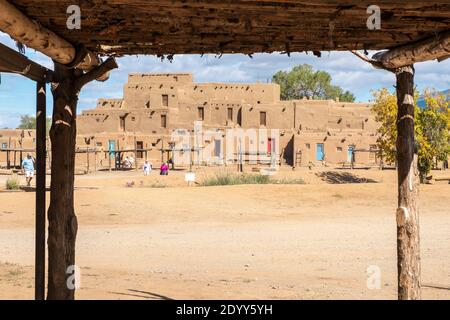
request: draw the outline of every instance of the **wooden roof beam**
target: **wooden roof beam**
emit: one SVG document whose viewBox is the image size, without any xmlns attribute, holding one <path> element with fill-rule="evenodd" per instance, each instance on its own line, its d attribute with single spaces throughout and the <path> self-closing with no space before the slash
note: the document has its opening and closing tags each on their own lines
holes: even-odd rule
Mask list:
<svg viewBox="0 0 450 320">
<path fill-rule="evenodd" d="M 53 32 L 40 25 L 39 23 L 30 19 L 15 7 L 5 0 L 0 0 L 0 30 L 10 35 L 15 40 L 46 55 L 55 61 L 66 66 L 73 64 L 79 58 L 77 50 L 73 45 Z M 102 61 L 97 55 L 89 51 L 86 51 L 83 60 L 74 66 L 84 71 L 89 71 L 95 67 L 100 65 Z M 107 75 L 97 80 L 105 80 L 109 77 Z"/>
<path fill-rule="evenodd" d="M 444 60 L 449 57 L 450 53 L 450 30 L 439 34 L 434 37 L 428 38 L 424 40 L 414 43 L 402 46 L 385 51 L 376 53 L 372 58 L 374 60 L 380 63 L 387 69 L 394 69 L 405 66 L 414 64 L 414 63 L 427 61 L 436 59 L 440 61 Z"/>
<path fill-rule="evenodd" d="M 28 78 L 35 81 L 44 82 L 51 82 L 53 77 L 53 71 L 46 68 L 30 60 L 26 57 L 18 52 L 0 43 L 0 72 L 19 74 Z"/>
</svg>

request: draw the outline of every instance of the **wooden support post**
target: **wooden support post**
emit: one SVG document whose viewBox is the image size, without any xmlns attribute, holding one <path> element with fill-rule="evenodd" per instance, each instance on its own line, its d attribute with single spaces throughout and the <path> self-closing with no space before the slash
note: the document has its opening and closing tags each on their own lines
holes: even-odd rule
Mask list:
<svg viewBox="0 0 450 320">
<path fill-rule="evenodd" d="M 112 160 L 111 162 L 112 153 L 110 152 L 108 152 L 108 156 L 109 172 L 113 171 L 112 170 Z"/>
<path fill-rule="evenodd" d="M 87 159 L 87 174 L 89 174 L 90 170 L 89 156 L 90 150 L 89 152 L 89 147 L 88 145 L 86 149 Z"/>
<path fill-rule="evenodd" d="M 397 220 L 398 292 L 398 296 L 399 300 L 411 300 L 420 299 L 421 295 L 420 288 L 420 274 L 421 270 L 420 261 L 419 211 L 418 208 L 418 184 L 417 161 L 417 148 L 415 143 L 414 126 L 414 68 L 412 65 L 399 68 L 395 72 L 397 80 L 396 86 L 398 103 L 397 128 L 398 134 L 396 146 L 397 150 L 398 174 L 398 206 L 396 220 Z"/>
<path fill-rule="evenodd" d="M 10 168 L 10 152 L 8 149 L 6 153 L 7 161 L 7 170 L 11 169 Z"/>
<path fill-rule="evenodd" d="M 50 206 L 48 212 L 48 291 L 47 298 L 51 300 L 73 300 L 75 296 L 76 283 L 75 246 L 78 224 L 74 208 L 74 184 L 75 162 L 76 130 L 76 118 L 78 97 L 81 90 L 84 85 L 100 77 L 107 72 L 118 67 L 113 58 L 109 58 L 103 64 L 84 74 L 79 69 L 69 69 L 55 61 L 55 81 L 52 85 L 52 91 L 54 103 L 52 125 L 50 132 L 52 160 Z"/>
<path fill-rule="evenodd" d="M 50 206 L 48 212 L 49 227 L 48 246 L 48 300 L 74 300 L 75 289 L 67 285 L 67 278 L 74 274 L 67 274 L 71 266 L 75 267 L 75 241 L 78 228 L 78 224 L 74 209 L 74 183 L 76 128 L 76 110 L 79 91 L 75 83 L 78 71 L 65 68 L 62 64 L 55 63 L 55 75 L 59 81 L 57 85 L 51 86 L 54 100 L 53 120 L 50 133 L 52 156 L 51 187 Z"/>
<path fill-rule="evenodd" d="M 95 146 L 94 153 L 94 172 L 97 172 L 97 150 Z"/>
<path fill-rule="evenodd" d="M 46 87 L 44 82 L 37 82 L 36 120 L 36 202 L 35 245 L 35 300 L 45 300 L 45 257 L 46 243 L 45 239 L 46 211 Z"/>
</svg>

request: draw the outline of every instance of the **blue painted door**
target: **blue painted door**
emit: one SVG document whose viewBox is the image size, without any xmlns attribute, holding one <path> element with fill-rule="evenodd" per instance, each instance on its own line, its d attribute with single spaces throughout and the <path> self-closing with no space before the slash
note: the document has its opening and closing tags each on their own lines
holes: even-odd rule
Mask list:
<svg viewBox="0 0 450 320">
<path fill-rule="evenodd" d="M 353 160 L 354 146 L 348 146 L 348 151 L 347 160 L 348 162 L 352 162 Z"/>
<path fill-rule="evenodd" d="M 316 160 L 319 161 L 323 161 L 324 159 L 324 144 L 320 143 L 321 144 L 317 144 L 316 155 Z"/>
<path fill-rule="evenodd" d="M 113 157 L 115 156 L 115 151 L 114 153 L 115 147 L 115 140 L 109 140 L 109 144 L 108 148 L 110 156 Z"/>
</svg>

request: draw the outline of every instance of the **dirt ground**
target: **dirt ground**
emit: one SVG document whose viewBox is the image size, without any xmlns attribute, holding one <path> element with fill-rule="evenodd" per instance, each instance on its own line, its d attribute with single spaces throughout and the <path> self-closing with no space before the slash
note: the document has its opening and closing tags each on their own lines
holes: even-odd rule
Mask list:
<svg viewBox="0 0 450 320">
<path fill-rule="evenodd" d="M 76 210 L 79 220 L 79 232 L 77 242 L 77 263 L 81 271 L 81 285 L 75 296 L 79 299 L 396 299 L 396 175 L 395 171 L 363 170 L 290 170 L 286 168 L 273 178 L 302 178 L 306 184 L 298 185 L 270 184 L 214 187 L 186 186 L 183 171 L 174 171 L 167 177 L 160 177 L 155 172 L 144 178 L 140 172 L 102 172 L 76 177 Z M 34 227 L 34 192 L 0 192 L 0 299 L 33 299 Z M 420 186 L 421 247 L 423 299 L 450 299 L 450 184 L 442 182 Z M 380 270 L 380 288 L 368 288 L 369 270 L 374 267 Z M 197 174 L 198 181 L 225 169 L 200 169 Z M 432 173 L 436 176 L 450 176 L 448 171 Z M 6 177 L 0 176 L 0 189 L 4 188 Z"/>
</svg>

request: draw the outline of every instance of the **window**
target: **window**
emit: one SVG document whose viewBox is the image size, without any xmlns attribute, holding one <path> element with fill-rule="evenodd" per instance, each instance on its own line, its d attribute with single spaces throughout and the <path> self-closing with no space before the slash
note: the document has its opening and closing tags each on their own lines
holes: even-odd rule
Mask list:
<svg viewBox="0 0 450 320">
<path fill-rule="evenodd" d="M 2 143 L 2 149 L 7 149 L 7 143 Z"/>
<path fill-rule="evenodd" d="M 98 147 L 102 147 L 102 142 L 96 142 L 96 146 Z"/>
<path fill-rule="evenodd" d="M 233 120 L 233 108 L 228 108 L 227 117 L 228 120 L 231 121 Z"/>
<path fill-rule="evenodd" d="M 169 103 L 169 99 L 168 95 L 162 95 L 162 104 L 164 107 L 168 107 Z"/>
<path fill-rule="evenodd" d="M 143 157 L 143 153 L 144 153 L 143 149 L 144 149 L 143 141 L 137 141 L 136 143 L 136 147 L 137 151 L 136 156 L 138 159 L 142 159 Z"/>
<path fill-rule="evenodd" d="M 374 164 L 377 163 L 377 145 L 370 145 L 369 160 L 369 162 Z"/>
<path fill-rule="evenodd" d="M 125 121 L 126 117 L 127 116 L 122 116 L 124 117 L 120 117 L 120 129 L 121 131 L 125 131 L 126 127 Z"/>
<path fill-rule="evenodd" d="M 336 150 L 338 152 L 342 152 L 342 147 L 337 147 Z"/>
<path fill-rule="evenodd" d="M 204 107 L 198 107 L 198 116 L 199 120 L 203 121 L 204 119 Z"/>
<path fill-rule="evenodd" d="M 166 128 L 167 126 L 167 115 L 161 115 L 161 126 L 162 128 Z"/>
<path fill-rule="evenodd" d="M 310 144 L 308 143 L 305 144 L 306 149 L 310 149 Z"/>
<path fill-rule="evenodd" d="M 150 107 L 150 101 L 147 101 L 146 104 L 146 108 L 149 109 Z"/>
<path fill-rule="evenodd" d="M 266 112 L 260 112 L 260 125 L 262 126 L 266 126 L 267 122 Z"/>
</svg>

